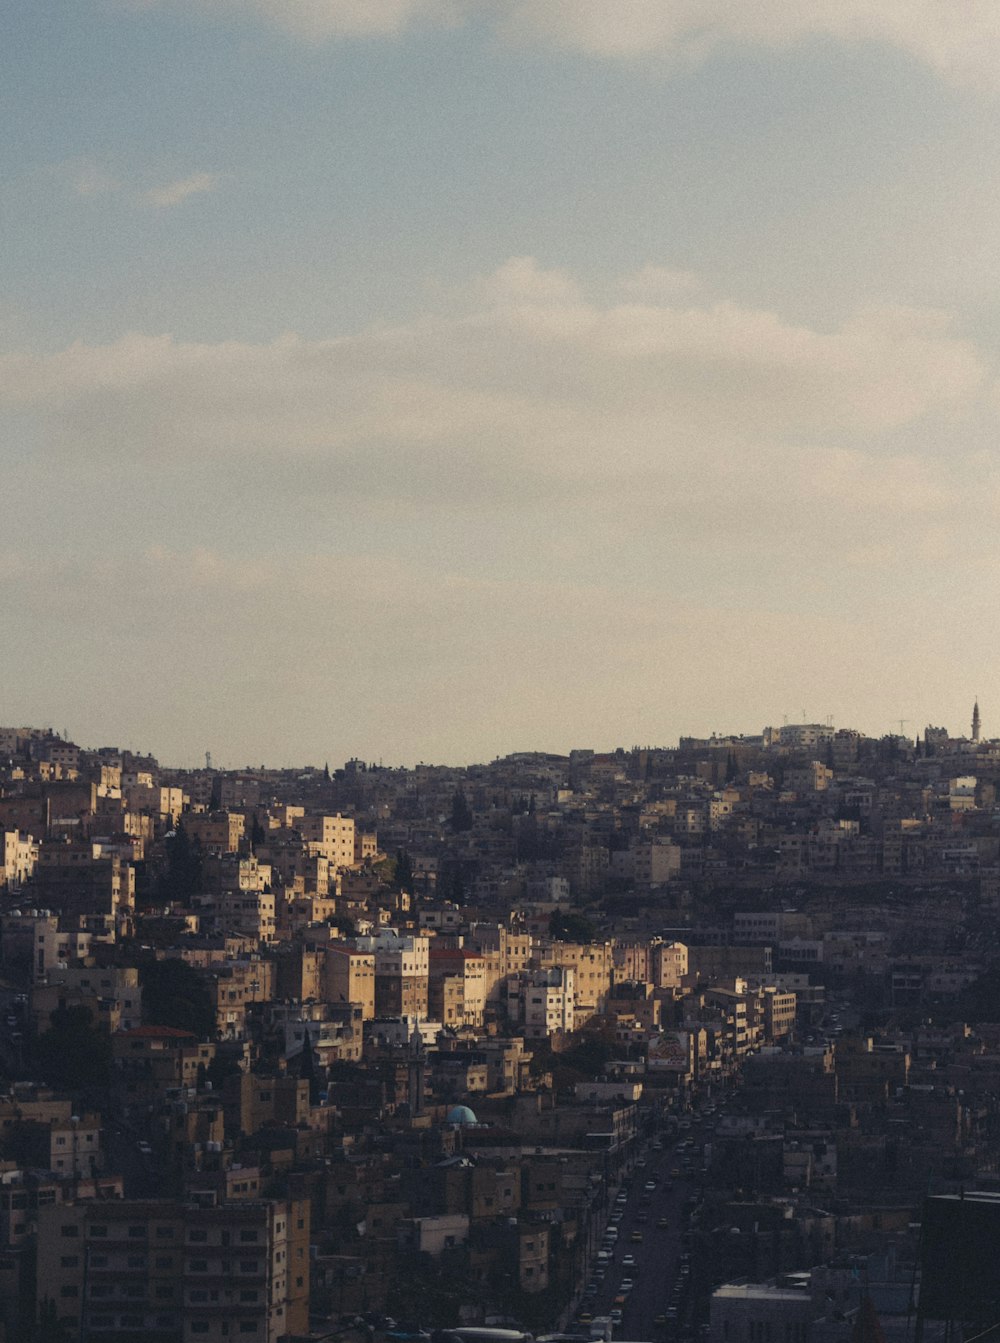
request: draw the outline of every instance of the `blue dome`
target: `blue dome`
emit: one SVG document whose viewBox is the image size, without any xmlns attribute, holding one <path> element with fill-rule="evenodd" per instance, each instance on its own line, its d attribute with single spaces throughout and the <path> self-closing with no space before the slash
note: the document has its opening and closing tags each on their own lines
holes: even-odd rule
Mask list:
<svg viewBox="0 0 1000 1343">
<path fill-rule="evenodd" d="M 461 1125 L 476 1125 L 478 1122 L 474 1112 L 468 1107 L 464 1105 L 456 1105 L 447 1112 L 446 1118 L 446 1122 L 450 1124 Z"/>
</svg>

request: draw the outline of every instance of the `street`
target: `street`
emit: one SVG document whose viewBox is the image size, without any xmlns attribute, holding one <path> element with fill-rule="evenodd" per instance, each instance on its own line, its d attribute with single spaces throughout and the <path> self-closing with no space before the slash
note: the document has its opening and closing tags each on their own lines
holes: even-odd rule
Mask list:
<svg viewBox="0 0 1000 1343">
<path fill-rule="evenodd" d="M 583 1316 L 607 1316 L 617 1309 L 623 1314 L 614 1331 L 616 1338 L 642 1340 L 675 1338 L 682 1329 L 687 1299 L 682 1237 L 687 1224 L 684 1202 L 692 1196 L 701 1162 L 701 1142 L 696 1131 L 681 1133 L 677 1139 L 663 1139 L 662 1151 L 650 1143 L 638 1162 L 627 1190 L 624 1185 L 608 1216 L 618 1235 L 600 1283 L 595 1284 L 593 1269 L 582 1309 Z"/>
</svg>

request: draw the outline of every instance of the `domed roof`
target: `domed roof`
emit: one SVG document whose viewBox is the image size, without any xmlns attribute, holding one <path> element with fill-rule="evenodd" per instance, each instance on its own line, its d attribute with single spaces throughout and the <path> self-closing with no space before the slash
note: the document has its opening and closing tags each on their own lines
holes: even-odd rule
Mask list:
<svg viewBox="0 0 1000 1343">
<path fill-rule="evenodd" d="M 446 1118 L 446 1122 L 450 1124 L 461 1125 L 474 1125 L 478 1123 L 477 1119 L 473 1111 L 468 1107 L 464 1105 L 456 1105 L 447 1112 Z"/>
</svg>

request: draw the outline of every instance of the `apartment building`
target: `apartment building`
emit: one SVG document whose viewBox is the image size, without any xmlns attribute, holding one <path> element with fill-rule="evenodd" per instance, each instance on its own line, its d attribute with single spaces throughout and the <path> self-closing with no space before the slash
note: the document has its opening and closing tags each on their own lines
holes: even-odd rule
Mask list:
<svg viewBox="0 0 1000 1343">
<path fill-rule="evenodd" d="M 322 982 L 322 996 L 326 1001 L 334 1003 L 356 1003 L 362 1008 L 362 1020 L 373 1020 L 376 1010 L 376 958 L 373 951 L 362 951 L 347 943 L 335 942 L 325 948 L 325 959 Z"/>
<path fill-rule="evenodd" d="M 304 842 L 326 857 L 333 870 L 351 867 L 355 861 L 355 823 L 353 818 L 337 815 L 303 815 L 297 822 L 297 828 Z"/>
<path fill-rule="evenodd" d="M 57 1319 L 82 1338 L 119 1343 L 123 1340 L 158 1340 L 164 1343 L 275 1343 L 288 1335 L 308 1331 L 309 1249 L 309 1205 L 307 1200 L 241 1200 L 219 1206 L 199 1206 L 175 1201 L 121 1201 L 67 1204 L 38 1209 L 39 1255 L 36 1301 L 38 1312 L 54 1308 Z"/>
</svg>

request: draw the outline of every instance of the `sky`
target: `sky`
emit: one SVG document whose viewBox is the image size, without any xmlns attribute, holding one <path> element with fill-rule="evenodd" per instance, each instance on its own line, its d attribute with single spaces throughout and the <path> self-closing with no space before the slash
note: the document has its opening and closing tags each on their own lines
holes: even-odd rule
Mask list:
<svg viewBox="0 0 1000 1343">
<path fill-rule="evenodd" d="M 989 0 L 351 0 L 33 0 L 7 15 L 1 54 L 0 439 L 5 525 L 0 533 L 0 597 L 4 634 L 0 723 L 51 726 L 83 744 L 150 750 L 167 764 L 280 765 L 348 760 L 476 762 L 514 751 L 674 744 L 678 737 L 827 719 L 877 735 L 934 724 L 965 733 L 978 694 L 985 735 L 999 736 L 1000 20 Z"/>
</svg>

